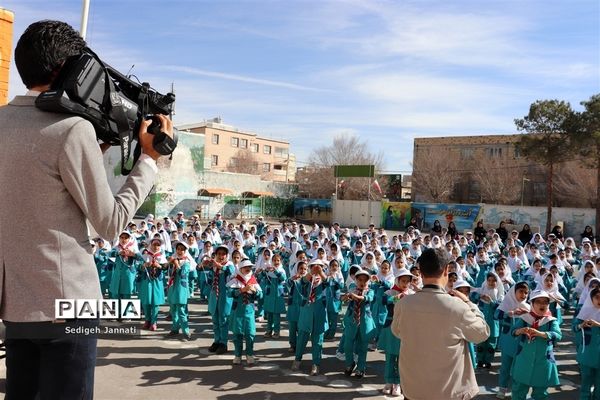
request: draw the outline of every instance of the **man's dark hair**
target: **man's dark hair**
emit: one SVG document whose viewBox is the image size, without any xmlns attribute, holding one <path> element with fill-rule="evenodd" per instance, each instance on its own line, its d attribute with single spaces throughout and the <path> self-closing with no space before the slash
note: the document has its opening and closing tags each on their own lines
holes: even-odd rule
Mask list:
<svg viewBox="0 0 600 400">
<path fill-rule="evenodd" d="M 438 278 L 441 276 L 449 261 L 449 258 L 445 249 L 437 248 L 436 249 L 428 248 L 422 252 L 421 256 L 419 257 L 417 261 L 419 264 L 422 275 L 426 278 Z"/>
<path fill-rule="evenodd" d="M 50 84 L 62 65 L 68 57 L 80 54 L 86 46 L 86 42 L 75 29 L 68 24 L 60 21 L 43 20 L 32 24 L 27 28 L 18 41 L 15 50 L 15 63 L 20 76 L 25 86 L 29 89 L 33 87 Z"/>
</svg>

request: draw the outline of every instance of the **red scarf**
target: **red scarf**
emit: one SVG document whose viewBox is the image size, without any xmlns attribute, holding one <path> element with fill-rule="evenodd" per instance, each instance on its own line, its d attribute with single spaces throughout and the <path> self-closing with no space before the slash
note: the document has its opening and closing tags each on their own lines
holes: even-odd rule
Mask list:
<svg viewBox="0 0 600 400">
<path fill-rule="evenodd" d="M 162 256 L 161 252 L 153 253 L 146 249 L 146 253 L 150 255 L 151 259 L 150 264 L 158 263 L 158 259 Z M 150 275 L 152 278 L 156 278 L 158 274 L 158 268 L 151 267 L 151 270 Z"/>
<path fill-rule="evenodd" d="M 146 253 L 150 255 L 151 259 L 151 263 L 158 262 L 158 260 L 162 255 L 160 251 L 156 253 L 153 253 L 148 250 L 146 250 Z"/>
<path fill-rule="evenodd" d="M 238 274 L 235 278 L 245 286 L 254 284 L 258 285 L 258 283 L 253 274 L 248 281 L 245 281 L 243 277 L 244 276 L 242 276 Z"/>
<path fill-rule="evenodd" d="M 128 250 L 133 246 L 133 242 L 130 241 L 125 247 L 120 244 L 118 246 L 121 251 L 120 252 L 127 250 Z M 122 259 L 126 262 L 128 261 L 129 257 L 121 255 Z"/>
<path fill-rule="evenodd" d="M 534 321 L 531 327 L 537 330 L 539 328 L 539 324 L 541 320 L 545 317 L 551 317 L 552 315 L 550 311 L 548 309 L 544 315 L 540 316 L 533 311 L 530 311 L 529 313 L 534 319 Z"/>
<path fill-rule="evenodd" d="M 167 285 L 167 289 L 171 287 L 174 283 L 175 278 L 177 269 L 174 265 L 173 267 Z M 177 259 L 180 263 L 180 267 L 186 260 L 187 262 L 187 257 L 183 257 L 185 258 L 177 258 Z"/>
<path fill-rule="evenodd" d="M 404 290 L 404 291 L 400 289 L 397 285 L 394 285 L 391 290 L 393 290 L 399 293 L 401 298 L 405 297 L 408 293 L 408 288 Z"/>
</svg>

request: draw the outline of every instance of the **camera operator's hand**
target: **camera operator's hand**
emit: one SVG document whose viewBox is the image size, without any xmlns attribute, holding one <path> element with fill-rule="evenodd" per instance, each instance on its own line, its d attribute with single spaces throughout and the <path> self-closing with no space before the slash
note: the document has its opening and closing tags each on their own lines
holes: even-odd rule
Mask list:
<svg viewBox="0 0 600 400">
<path fill-rule="evenodd" d="M 143 120 L 140 126 L 139 138 L 143 153 L 146 154 L 155 160 L 156 160 L 162 155 L 154 149 L 153 144 L 154 135 L 147 132 L 148 127 L 152 124 L 152 119 L 148 120 Z M 171 120 L 167 116 L 160 114 L 154 115 L 160 120 L 161 124 L 161 131 L 163 132 L 172 138 L 173 136 L 173 125 Z"/>
</svg>

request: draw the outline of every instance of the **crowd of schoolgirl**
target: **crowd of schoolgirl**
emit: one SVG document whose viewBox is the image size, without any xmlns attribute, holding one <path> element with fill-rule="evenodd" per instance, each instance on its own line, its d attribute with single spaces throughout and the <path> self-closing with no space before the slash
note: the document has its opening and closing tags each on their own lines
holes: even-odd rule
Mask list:
<svg viewBox="0 0 600 400">
<path fill-rule="evenodd" d="M 395 302 L 422 289 L 418 258 L 424 248 L 445 247 L 451 258 L 447 291 L 460 290 L 476 302 L 490 327 L 490 338 L 482 344 L 469 344 L 473 366 L 489 370 L 496 351 L 500 353 L 498 398 L 525 399 L 531 387 L 533 399 L 546 399 L 548 387 L 560 384 L 553 348 L 561 340 L 562 312 L 572 310 L 578 362 L 581 370 L 581 399 L 600 399 L 600 252 L 587 226 L 578 245 L 573 238 L 565 238 L 557 227 L 545 240 L 526 225 L 522 231 L 507 232 L 502 222 L 497 229 L 485 230 L 481 220 L 474 231 L 459 235 L 455 228 L 446 229 L 435 223 L 431 234 L 424 234 L 409 224 L 406 233 L 388 238 L 384 230 L 370 226 L 364 233 L 357 227 L 346 229 L 334 224 L 329 228 L 317 225 L 309 227 L 293 222 L 276 227 L 269 227 L 260 216 L 252 226 L 246 222 L 236 225 L 224 221 L 219 214 L 203 229 L 197 215 L 188 220 L 179 212 L 175 219 L 155 220 L 151 214 L 138 225 L 130 223 L 113 245 L 102 238 L 96 239 L 95 257 L 103 293 L 112 298 L 140 297 L 144 313 L 144 329 L 156 331 L 160 305 L 168 303 L 171 327 L 168 337 L 179 336 L 191 341 L 187 305 L 191 297 L 207 302 L 212 321 L 214 341 L 208 350 L 217 354 L 227 353 L 230 338 L 235 346 L 233 364 L 240 365 L 244 354 L 248 365 L 255 364 L 254 347 L 257 320 L 265 323 L 265 340 L 280 339 L 282 314 L 288 322 L 289 352 L 295 356 L 290 369 L 299 370 L 309 339 L 312 347 L 311 375 L 319 375 L 324 340 L 332 340 L 341 333 L 336 355 L 345 365 L 344 374 L 360 379 L 366 372 L 368 351 L 378 349 L 385 353 L 384 394 L 398 397 L 401 393 L 398 360 L 401 343 L 391 332 Z"/>
</svg>

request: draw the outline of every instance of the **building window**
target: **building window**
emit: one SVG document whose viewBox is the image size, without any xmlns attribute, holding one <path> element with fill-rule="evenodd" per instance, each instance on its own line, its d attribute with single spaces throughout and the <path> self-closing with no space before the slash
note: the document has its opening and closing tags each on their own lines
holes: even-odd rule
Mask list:
<svg viewBox="0 0 600 400">
<path fill-rule="evenodd" d="M 235 137 L 232 137 L 231 140 L 231 146 L 234 147 L 239 147 L 239 139 Z"/>
<path fill-rule="evenodd" d="M 519 148 L 517 147 L 515 147 L 514 150 L 514 156 L 515 158 L 519 158 L 521 157 L 521 153 Z"/>
<path fill-rule="evenodd" d="M 495 157 L 501 157 L 502 155 L 502 148 L 489 148 L 488 147 L 487 152 L 488 157 L 492 158 Z"/>
<path fill-rule="evenodd" d="M 279 147 L 275 147 L 275 156 L 280 157 L 286 157 L 288 153 L 288 149 L 287 148 Z"/>
<path fill-rule="evenodd" d="M 273 169 L 276 170 L 284 170 L 284 166 L 279 164 L 277 164 L 273 166 Z"/>
<path fill-rule="evenodd" d="M 264 163 L 263 166 L 263 172 L 270 172 L 271 165 L 269 164 L 271 163 Z"/>
<path fill-rule="evenodd" d="M 462 148 L 460 152 L 460 155 L 461 159 L 465 160 L 467 159 L 471 159 L 473 158 L 474 150 L 473 148 Z"/>
<path fill-rule="evenodd" d="M 271 154 L 271 146 L 269 145 L 264 145 L 263 148 L 263 153 L 266 154 Z"/>
<path fill-rule="evenodd" d="M 212 137 L 212 144 L 218 145 L 219 143 L 219 135 L 217 134 L 213 134 Z"/>
<path fill-rule="evenodd" d="M 240 148 L 246 149 L 248 145 L 248 140 L 246 139 L 240 139 L 239 145 L 240 143 Z"/>
<path fill-rule="evenodd" d="M 258 153 L 259 151 L 259 144 L 253 144 L 250 146 L 251 152 Z"/>
<path fill-rule="evenodd" d="M 211 158 L 211 166 L 217 166 L 218 164 L 218 155 L 212 155 Z"/>
</svg>

